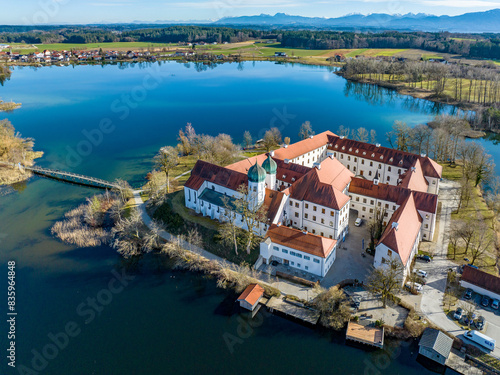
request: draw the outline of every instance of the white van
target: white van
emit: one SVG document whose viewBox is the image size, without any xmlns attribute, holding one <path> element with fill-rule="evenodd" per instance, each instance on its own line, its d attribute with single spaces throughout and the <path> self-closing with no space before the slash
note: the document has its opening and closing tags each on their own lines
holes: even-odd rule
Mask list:
<svg viewBox="0 0 500 375">
<path fill-rule="evenodd" d="M 474 342 L 491 351 L 495 350 L 496 340 L 493 339 L 485 335 L 480 332 L 472 330 L 471 330 L 464 334 L 466 338 Z"/>
</svg>

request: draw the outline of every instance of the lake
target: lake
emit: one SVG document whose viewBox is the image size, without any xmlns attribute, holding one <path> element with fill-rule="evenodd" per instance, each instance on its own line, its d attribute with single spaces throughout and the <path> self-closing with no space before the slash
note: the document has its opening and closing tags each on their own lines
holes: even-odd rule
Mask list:
<svg viewBox="0 0 500 375">
<path fill-rule="evenodd" d="M 79 248 L 61 243 L 51 236 L 50 227 L 68 211 L 96 191 L 91 189 L 35 177 L 28 182 L 0 190 L 0 264 L 14 259 L 17 264 L 17 365 L 38 366 L 43 374 L 190 374 L 199 372 L 221 374 L 294 374 L 305 373 L 330 374 L 419 374 L 430 373 L 416 361 L 416 342 L 404 343 L 390 342 L 385 351 L 366 351 L 344 345 L 342 336 L 304 327 L 275 316 L 260 316 L 252 321 L 234 310 L 234 294 L 216 288 L 214 282 L 192 274 L 172 270 L 168 261 L 153 255 L 139 261 L 124 261 L 109 247 Z M 8 118 L 23 136 L 36 138 L 36 149 L 46 152 L 38 165 L 69 170 L 109 180 L 123 178 L 136 187 L 144 183 L 144 176 L 152 167 L 151 158 L 161 146 L 176 144 L 178 130 L 190 122 L 199 133 L 217 134 L 224 131 L 240 142 L 245 130 L 250 130 L 256 140 L 274 125 L 295 142 L 301 124 L 308 119 L 317 133 L 329 129 L 335 132 L 339 125 L 376 129 L 379 143 L 386 144 L 385 133 L 396 119 L 412 125 L 426 122 L 437 113 L 455 111 L 452 107 L 402 96 L 393 91 L 346 82 L 326 68 L 265 62 L 221 65 L 211 68 L 201 65 L 171 63 L 153 64 L 28 68 L 16 68 L 0 91 L 1 99 L 24 103 L 21 108 L 11 113 L 0 113 L 0 119 Z M 6 327 L 3 320 L 0 342 L 6 347 Z M 74 335 L 62 340 L 68 327 Z M 61 340 L 58 348 L 51 343 L 57 336 Z M 52 358 L 44 362 L 36 353 Z M 8 367 L 5 374 L 18 374 Z M 7 276 L 6 265 L 1 272 Z"/>
</svg>

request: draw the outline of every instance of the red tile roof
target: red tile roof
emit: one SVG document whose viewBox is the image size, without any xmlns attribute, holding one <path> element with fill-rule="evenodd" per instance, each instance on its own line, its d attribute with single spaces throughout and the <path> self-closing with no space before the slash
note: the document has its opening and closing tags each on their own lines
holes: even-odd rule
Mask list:
<svg viewBox="0 0 500 375">
<path fill-rule="evenodd" d="M 274 157 L 284 160 L 285 159 L 293 159 L 306 153 L 316 149 L 323 146 L 327 145 L 329 136 L 337 136 L 330 131 L 325 131 L 312 137 L 292 144 L 287 147 L 283 147 L 274 151 Z"/>
<path fill-rule="evenodd" d="M 330 135 L 328 141 L 329 145 L 328 149 L 334 151 L 340 152 L 351 155 L 406 169 L 410 169 L 416 160 L 420 160 L 422 164 L 422 169 L 425 176 L 436 178 L 441 178 L 442 172 L 442 166 L 426 156 L 425 157 L 418 155 L 389 148 L 383 147 L 378 147 L 374 145 L 345 138 L 341 138 L 335 135 Z"/>
<path fill-rule="evenodd" d="M 300 178 L 311 170 L 311 168 L 294 163 L 291 162 L 287 163 L 280 159 L 273 158 L 277 164 L 277 180 L 283 181 L 292 184 L 296 181 L 300 179 Z"/>
<path fill-rule="evenodd" d="M 284 226 L 271 225 L 268 230 L 265 238 L 270 238 L 272 242 L 284 246 L 316 256 L 324 258 L 327 258 L 336 245 L 337 241 L 335 240 L 312 234 L 303 232 L 297 229 Z"/>
<path fill-rule="evenodd" d="M 267 156 L 267 154 L 263 153 L 237 162 L 226 166 L 225 168 L 236 171 L 242 173 L 247 174 L 248 170 L 255 164 L 256 160 L 260 166 L 266 160 Z"/>
<path fill-rule="evenodd" d="M 406 265 L 408 261 L 415 242 L 420 231 L 422 220 L 416 208 L 413 193 L 411 193 L 404 203 L 393 214 L 378 244 L 383 244 L 400 255 L 400 257 L 403 264 Z M 393 223 L 397 223 L 397 227 L 393 227 Z"/>
<path fill-rule="evenodd" d="M 322 183 L 329 184 L 340 191 L 342 191 L 348 186 L 352 179 L 355 175 L 335 158 L 328 157 L 320 164 L 320 168 L 317 172 L 319 178 Z"/>
<path fill-rule="evenodd" d="M 400 186 L 410 189 L 414 191 L 427 192 L 428 190 L 428 183 L 424 176 L 420 160 L 416 159 L 412 167 L 406 171 L 402 177 L 402 182 L 401 180 Z"/>
<path fill-rule="evenodd" d="M 380 183 L 376 186 L 372 181 L 361 178 L 354 177 L 351 181 L 349 188 L 349 193 L 361 195 L 395 203 L 400 206 L 409 197 L 411 190 L 403 187 Z M 413 192 L 416 208 L 421 211 L 432 213 L 436 213 L 438 200 L 438 196 L 434 194 L 419 192 Z"/>
<path fill-rule="evenodd" d="M 463 281 L 465 281 L 482 288 L 490 291 L 497 294 L 500 294 L 500 277 L 498 277 L 475 268 L 466 265 L 464 268 L 461 279 Z"/>
<path fill-rule="evenodd" d="M 247 287 L 243 292 L 238 298 L 237 301 L 245 301 L 251 305 L 253 306 L 263 295 L 265 290 L 259 285 L 255 283 L 247 286 Z"/>
<path fill-rule="evenodd" d="M 284 193 L 272 190 L 266 188 L 265 193 L 264 205 L 267 207 L 267 216 L 270 223 L 272 223 L 275 219 L 282 201 L 284 197 Z"/>
<path fill-rule="evenodd" d="M 248 180 L 247 175 L 239 172 L 222 167 L 200 160 L 198 160 L 192 170 L 191 175 L 185 184 L 186 187 L 197 190 L 201 187 L 204 181 L 208 181 L 213 183 L 236 191 L 243 184 L 248 185 Z"/>
<path fill-rule="evenodd" d="M 290 193 L 291 198 L 301 201 L 306 201 L 337 210 L 340 210 L 349 201 L 349 197 L 341 192 L 340 190 L 329 184 L 322 182 L 319 175 L 319 169 L 314 168 L 287 189 Z"/>
</svg>

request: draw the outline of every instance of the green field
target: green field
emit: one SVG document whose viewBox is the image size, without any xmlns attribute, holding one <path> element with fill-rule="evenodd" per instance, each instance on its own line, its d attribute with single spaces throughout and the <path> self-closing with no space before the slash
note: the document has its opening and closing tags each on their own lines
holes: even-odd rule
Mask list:
<svg viewBox="0 0 500 375">
<path fill-rule="evenodd" d="M 32 45 L 21 44 L 12 44 L 13 51 L 25 53 L 28 49 L 31 52 L 35 51 L 52 50 L 59 51 L 76 49 L 74 50 L 83 50 L 100 49 L 107 50 L 118 49 L 122 50 L 127 49 L 139 49 L 172 47 L 175 44 L 142 42 L 117 42 L 115 43 L 101 43 L 79 44 L 64 43 L 50 44 L 41 44 L 33 45 L 37 48 L 33 48 Z"/>
</svg>

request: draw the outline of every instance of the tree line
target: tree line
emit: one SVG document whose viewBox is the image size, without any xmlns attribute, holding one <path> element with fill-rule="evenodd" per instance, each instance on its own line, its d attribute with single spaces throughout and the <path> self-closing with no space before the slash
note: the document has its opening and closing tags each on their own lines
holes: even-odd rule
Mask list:
<svg viewBox="0 0 500 375">
<path fill-rule="evenodd" d="M 401 48 L 423 49 L 443 53 L 459 54 L 465 57 L 500 59 L 500 37 L 496 34 L 461 34 L 445 32 L 438 33 L 422 32 L 401 32 L 393 31 L 374 33 L 335 31 L 287 30 L 273 30 L 206 26 L 171 26 L 167 27 L 142 25 L 121 25 L 103 26 L 37 27 L 0 27 L 0 42 L 7 43 L 90 43 L 113 42 L 161 42 L 165 43 L 190 42 L 239 42 L 260 38 L 276 40 L 286 47 L 313 49 Z"/>
</svg>

